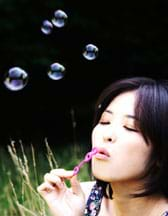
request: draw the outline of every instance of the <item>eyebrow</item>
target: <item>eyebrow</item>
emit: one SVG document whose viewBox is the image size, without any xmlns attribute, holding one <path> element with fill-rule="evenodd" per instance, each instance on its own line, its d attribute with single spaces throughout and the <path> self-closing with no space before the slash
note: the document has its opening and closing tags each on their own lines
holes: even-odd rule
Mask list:
<svg viewBox="0 0 168 216">
<path fill-rule="evenodd" d="M 125 117 L 133 119 L 137 121 L 138 121 L 138 118 L 137 117 L 133 115 L 128 114 L 126 115 L 125 116 Z M 114 113 L 110 110 L 106 110 L 104 111 L 110 114 L 112 114 Z"/>
</svg>

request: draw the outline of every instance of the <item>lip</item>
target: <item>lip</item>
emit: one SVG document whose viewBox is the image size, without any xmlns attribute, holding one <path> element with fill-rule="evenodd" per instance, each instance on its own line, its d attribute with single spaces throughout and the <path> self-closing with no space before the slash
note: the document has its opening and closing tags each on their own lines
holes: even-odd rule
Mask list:
<svg viewBox="0 0 168 216">
<path fill-rule="evenodd" d="M 110 155 L 108 151 L 104 148 L 97 148 L 97 150 L 98 152 L 93 156 L 98 159 L 105 160 L 109 159 Z"/>
</svg>

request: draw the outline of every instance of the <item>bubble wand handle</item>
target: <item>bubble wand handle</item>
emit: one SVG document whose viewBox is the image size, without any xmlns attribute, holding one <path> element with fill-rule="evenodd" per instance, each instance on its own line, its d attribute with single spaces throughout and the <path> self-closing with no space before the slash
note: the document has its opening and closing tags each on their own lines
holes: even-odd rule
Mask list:
<svg viewBox="0 0 168 216">
<path fill-rule="evenodd" d="M 73 172 L 73 176 L 79 174 L 77 173 L 81 170 L 80 169 L 83 165 L 83 164 L 88 162 L 92 159 L 93 155 L 95 155 L 98 151 L 98 149 L 97 148 L 93 148 L 92 150 L 85 155 L 84 160 L 81 161 L 78 165 L 74 167 Z"/>
</svg>

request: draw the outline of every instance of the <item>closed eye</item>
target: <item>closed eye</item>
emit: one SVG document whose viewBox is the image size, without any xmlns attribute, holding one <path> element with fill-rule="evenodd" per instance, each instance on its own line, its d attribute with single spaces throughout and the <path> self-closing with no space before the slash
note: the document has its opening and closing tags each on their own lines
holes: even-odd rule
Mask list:
<svg viewBox="0 0 168 216">
<path fill-rule="evenodd" d="M 99 122 L 99 124 L 103 125 L 107 125 L 111 123 L 107 121 L 108 122 Z"/>
<path fill-rule="evenodd" d="M 129 131 L 138 132 L 138 130 L 134 128 L 129 128 L 131 127 L 124 126 L 125 129 Z"/>
</svg>

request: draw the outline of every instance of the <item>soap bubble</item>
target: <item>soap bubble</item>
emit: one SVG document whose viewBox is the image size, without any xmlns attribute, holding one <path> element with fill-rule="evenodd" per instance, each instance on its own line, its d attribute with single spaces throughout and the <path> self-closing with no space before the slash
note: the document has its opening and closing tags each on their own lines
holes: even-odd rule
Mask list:
<svg viewBox="0 0 168 216">
<path fill-rule="evenodd" d="M 28 74 L 24 71 L 26 70 L 24 70 L 19 67 L 14 67 L 10 69 L 9 70 L 5 75 L 4 84 L 9 90 L 13 91 L 17 91 L 23 89 L 26 85 L 28 81 Z"/>
<path fill-rule="evenodd" d="M 64 11 L 60 10 L 57 10 L 54 12 L 54 16 L 52 20 L 53 25 L 59 28 L 64 27 L 67 21 L 68 16 L 67 15 Z"/>
<path fill-rule="evenodd" d="M 53 27 L 52 23 L 50 21 L 46 20 L 44 20 L 41 27 L 41 31 L 45 34 L 47 35 L 51 34 Z"/>
<path fill-rule="evenodd" d="M 97 58 L 98 54 L 98 49 L 95 45 L 91 44 L 89 44 L 87 45 L 86 46 L 84 50 L 83 55 L 87 60 L 93 60 Z"/>
<path fill-rule="evenodd" d="M 59 80 L 63 78 L 65 74 L 65 67 L 59 63 L 54 63 L 50 65 L 50 71 L 49 69 L 48 74 L 49 78 L 51 78 L 53 80 Z"/>
</svg>

